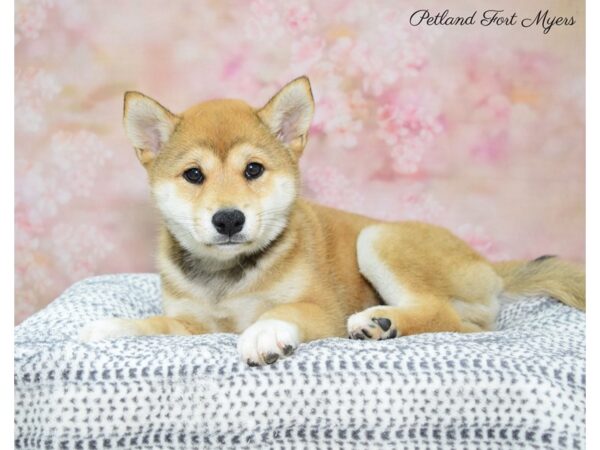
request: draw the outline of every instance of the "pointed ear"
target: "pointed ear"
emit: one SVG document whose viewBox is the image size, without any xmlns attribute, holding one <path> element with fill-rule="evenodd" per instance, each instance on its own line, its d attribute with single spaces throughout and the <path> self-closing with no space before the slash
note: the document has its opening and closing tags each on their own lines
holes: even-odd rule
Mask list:
<svg viewBox="0 0 600 450">
<path fill-rule="evenodd" d="M 292 81 L 283 87 L 258 113 L 260 118 L 277 138 L 287 146 L 299 157 L 306 144 L 307 136 L 314 112 L 314 102 L 308 77 L 304 76 Z"/>
<path fill-rule="evenodd" d="M 126 133 L 135 150 L 139 160 L 145 166 L 152 161 L 164 144 L 168 141 L 180 119 L 154 100 L 138 92 L 129 91 L 125 93 L 124 102 L 124 116 L 123 120 Z"/>
</svg>

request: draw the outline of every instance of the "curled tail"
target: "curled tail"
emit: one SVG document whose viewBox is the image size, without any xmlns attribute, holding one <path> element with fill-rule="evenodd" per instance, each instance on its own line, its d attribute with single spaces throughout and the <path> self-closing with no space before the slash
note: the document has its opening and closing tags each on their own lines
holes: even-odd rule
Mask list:
<svg viewBox="0 0 600 450">
<path fill-rule="evenodd" d="M 504 281 L 503 297 L 513 299 L 536 296 L 548 296 L 585 312 L 585 273 L 583 266 L 559 259 L 554 256 L 546 255 L 530 261 L 508 261 L 491 264 L 496 272 Z"/>
</svg>

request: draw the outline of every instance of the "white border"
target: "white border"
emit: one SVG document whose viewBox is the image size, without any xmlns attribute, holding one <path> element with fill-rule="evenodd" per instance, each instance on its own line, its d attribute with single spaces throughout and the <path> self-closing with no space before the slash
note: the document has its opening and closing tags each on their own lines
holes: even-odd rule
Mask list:
<svg viewBox="0 0 600 450">
<path fill-rule="evenodd" d="M 5 64 L 1 72 L 0 113 L 2 128 L 0 134 L 2 141 L 2 162 L 0 166 L 0 191 L 2 199 L 0 246 L 2 253 L 0 272 L 2 276 L 1 283 L 3 296 L 2 319 L 3 323 L 1 327 L 0 346 L 2 353 L 2 369 L 0 373 L 1 416 L 2 433 L 0 433 L 0 448 L 9 449 L 14 448 L 14 337 L 13 333 L 14 317 L 14 162 L 14 7 L 12 1 L 0 2 L 0 53 L 6 58 L 12 54 L 11 64 Z"/>
<path fill-rule="evenodd" d="M 594 276 L 588 278 L 586 297 L 592 299 L 587 310 L 587 348 L 586 391 L 587 395 L 586 440 L 588 449 L 600 449 L 600 433 L 596 424 L 600 423 L 599 410 L 600 401 L 598 381 L 598 370 L 599 360 L 597 347 L 600 337 L 600 329 L 594 324 L 598 317 L 599 306 L 597 301 L 600 294 L 597 275 L 600 225 L 597 196 L 600 191 L 600 186 L 598 172 L 598 152 L 600 144 L 599 133 L 600 119 L 598 80 L 600 76 L 598 50 L 600 43 L 597 20 L 600 16 L 600 8 L 597 1 L 588 1 L 586 7 L 586 151 L 586 231 L 586 265 L 587 274 Z"/>
<path fill-rule="evenodd" d="M 1 419 L 3 433 L 0 433 L 0 448 L 7 449 L 14 448 L 14 385 L 13 328 L 14 306 L 14 278 L 14 4 L 10 1 L 0 2 L 0 54 L 13 56 L 11 64 L 6 64 L 1 72 L 2 100 L 0 109 L 2 128 L 0 135 L 2 140 L 3 158 L 0 168 L 0 190 L 2 198 L 2 229 L 0 245 L 2 249 L 2 291 L 5 295 L 2 317 L 4 323 L 1 329 L 1 345 L 3 366 L 0 372 L 0 382 L 2 398 Z M 586 228 L 591 232 L 586 234 L 586 265 L 588 273 L 596 274 L 598 268 L 597 251 L 599 247 L 600 224 L 597 195 L 600 191 L 598 157 L 600 146 L 599 130 L 600 126 L 599 89 L 597 84 L 589 81 L 600 81 L 599 58 L 595 55 L 600 47 L 598 25 L 595 20 L 600 18 L 599 2 L 591 1 L 586 4 L 586 106 L 586 147 L 587 151 L 586 174 L 586 207 L 587 215 Z M 587 296 L 593 299 L 588 308 L 587 319 L 588 324 L 587 333 L 587 449 L 600 449 L 600 432 L 593 424 L 599 423 L 600 388 L 597 382 L 599 358 L 597 346 L 600 342 L 600 330 L 594 321 L 598 316 L 598 279 L 594 276 L 589 279 Z"/>
</svg>

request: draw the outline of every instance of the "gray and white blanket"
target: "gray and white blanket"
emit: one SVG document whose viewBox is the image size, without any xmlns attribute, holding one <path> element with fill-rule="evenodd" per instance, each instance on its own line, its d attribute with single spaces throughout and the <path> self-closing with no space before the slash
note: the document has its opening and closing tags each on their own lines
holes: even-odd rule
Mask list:
<svg viewBox="0 0 600 450">
<path fill-rule="evenodd" d="M 110 449 L 339 448 L 375 449 L 382 448 L 441 449 L 460 448 L 585 448 L 585 314 L 549 299 L 536 299 L 505 306 L 499 318 L 498 331 L 465 335 L 449 333 L 428 334 L 375 342 L 333 338 L 301 345 L 293 356 L 268 367 L 248 367 L 238 359 L 235 334 L 217 334 L 187 337 L 167 336 L 129 338 L 95 343 L 80 343 L 77 338 L 80 327 L 94 320 L 111 316 L 141 317 L 160 313 L 159 280 L 155 274 L 98 276 L 75 284 L 49 306 L 15 328 L 15 448 Z"/>
</svg>

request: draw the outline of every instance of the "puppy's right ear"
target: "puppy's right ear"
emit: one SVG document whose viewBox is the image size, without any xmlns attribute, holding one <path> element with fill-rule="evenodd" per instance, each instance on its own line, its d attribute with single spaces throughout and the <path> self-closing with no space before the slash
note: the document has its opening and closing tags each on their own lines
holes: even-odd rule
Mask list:
<svg viewBox="0 0 600 450">
<path fill-rule="evenodd" d="M 153 160 L 163 146 L 170 138 L 180 118 L 166 109 L 156 101 L 138 92 L 129 91 L 125 93 L 124 102 L 124 115 L 123 120 L 126 133 L 136 152 L 138 158 L 145 167 Z"/>
</svg>

